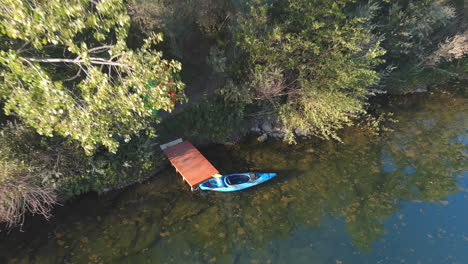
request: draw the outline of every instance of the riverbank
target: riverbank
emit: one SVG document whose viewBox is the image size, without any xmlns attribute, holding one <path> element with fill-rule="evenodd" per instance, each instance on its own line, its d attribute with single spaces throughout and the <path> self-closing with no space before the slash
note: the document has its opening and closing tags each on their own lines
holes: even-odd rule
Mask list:
<svg viewBox="0 0 468 264">
<path fill-rule="evenodd" d="M 464 125 L 467 113 L 467 98 L 448 94 L 431 94 L 427 93 L 391 99 L 384 108 L 394 113 L 399 122 L 388 125 L 392 130 L 379 135 L 358 127 L 350 127 L 339 132 L 344 143 L 330 141 L 302 140 L 295 145 L 289 145 L 279 140 L 270 140 L 259 144 L 255 138 L 246 139 L 234 145 L 208 145 L 199 149 L 223 173 L 242 171 L 274 171 L 280 175 L 273 180 L 246 191 L 227 194 L 191 192 L 170 167 L 148 181 L 127 188 L 98 195 L 91 193 L 75 198 L 62 207 L 55 208 L 53 217 L 49 222 L 38 216 L 28 218 L 22 233 L 17 229 L 0 235 L 0 261 L 7 264 L 112 263 L 220 263 L 233 264 L 254 262 L 303 264 L 312 261 L 321 264 L 339 261 L 352 264 L 375 263 L 384 259 L 394 263 L 418 261 L 444 263 L 449 254 L 453 262 L 462 262 L 467 257 L 465 248 L 467 199 L 468 179 L 464 167 L 464 153 L 468 144 Z"/>
<path fill-rule="evenodd" d="M 169 115 L 164 119 L 173 124 L 166 125 L 164 120 L 161 125 L 162 135 L 153 142 L 154 150 L 161 159 L 154 164 L 158 168 L 135 181 L 107 187 L 104 192 L 125 188 L 134 184 L 144 182 L 154 177 L 160 172 L 171 166 L 159 149 L 159 144 L 165 143 L 179 137 L 190 140 L 199 148 L 206 148 L 214 144 L 220 144 L 234 146 L 248 138 L 253 138 L 259 142 L 264 142 L 268 140 L 279 141 L 283 141 L 284 137 L 284 128 L 271 117 L 260 118 L 256 117 L 251 120 L 242 120 L 236 127 L 233 124 L 227 125 L 220 129 L 209 130 L 221 122 L 216 122 L 221 120 L 226 121 L 223 117 L 224 111 L 216 112 L 215 117 L 200 116 L 200 108 L 194 108 L 189 107 L 181 111 Z M 379 129 L 369 127 L 369 121 L 362 121 L 355 125 L 357 127 L 368 128 L 370 132 L 377 133 L 384 131 L 386 127 L 391 127 L 391 123 L 399 121 L 391 118 L 391 109 L 397 104 L 401 102 L 406 102 L 423 98 L 429 99 L 440 96 L 446 97 L 455 96 L 466 96 L 468 84 L 468 80 L 455 80 L 449 84 L 451 89 L 444 89 L 440 86 L 430 87 L 424 91 L 416 92 L 410 94 L 394 95 L 380 95 L 373 97 L 370 103 L 369 110 L 376 120 L 378 115 L 384 115 L 388 116 L 388 120 L 380 119 Z M 311 140 L 317 144 L 325 144 L 327 141 L 316 137 L 309 131 L 302 131 L 298 129 L 294 132 L 298 139 L 298 143 L 305 140 Z M 184 122 L 188 120 L 190 121 L 183 125 L 173 123 Z M 190 119 L 189 116 L 195 116 L 201 119 Z M 202 109 L 202 112 L 211 113 L 205 109 Z M 202 101 L 202 104 L 208 104 L 208 101 Z M 200 126 L 197 126 L 196 122 L 199 122 Z M 174 119 L 170 118 L 175 115 Z M 196 102 L 191 105 L 196 105 Z"/>
<path fill-rule="evenodd" d="M 266 114 L 260 115 L 252 113 L 245 113 L 243 117 L 230 114 L 235 112 L 231 107 L 223 105 L 223 103 L 216 100 L 208 100 L 201 97 L 197 97 L 192 101 L 189 96 L 189 101 L 193 107 L 186 107 L 183 111 L 178 111 L 174 114 L 165 115 L 165 119 L 162 123 L 160 127 L 162 131 L 161 141 L 169 141 L 179 137 L 189 139 L 199 146 L 207 145 L 211 143 L 234 144 L 239 141 L 244 137 L 251 134 L 258 136 L 258 140 L 262 142 L 269 138 L 280 140 L 284 139 L 286 131 L 283 124 L 278 120 L 277 116 Z M 368 116 L 364 116 L 360 122 L 359 118 L 354 125 L 362 126 L 366 125 L 364 119 L 371 117 L 371 119 L 378 120 L 380 115 L 385 114 L 385 109 L 389 104 L 407 97 L 424 96 L 425 94 L 450 93 L 466 96 L 468 83 L 468 76 L 461 76 L 467 78 L 455 79 L 449 82 L 442 84 L 434 84 L 429 86 L 425 86 L 408 93 L 398 94 L 378 94 L 369 98 L 369 103 L 367 107 Z M 314 137 L 314 133 L 310 130 L 305 130 L 297 127 L 293 132 L 296 138 L 302 139 Z M 187 90 L 191 89 L 189 84 Z"/>
<path fill-rule="evenodd" d="M 159 148 L 160 144 L 181 137 L 199 145 L 218 143 L 235 145 L 248 134 L 257 132 L 259 141 L 271 139 L 295 143 L 307 138 L 341 141 L 340 133 L 350 127 L 365 127 L 379 134 L 386 112 L 371 102 L 375 95 L 424 91 L 435 84 L 465 78 L 468 63 L 466 29 L 459 0 L 441 1 L 403 1 L 399 4 L 352 1 L 337 2 L 329 0 L 311 4 L 309 0 L 283 1 L 234 1 L 228 0 L 156 1 L 141 0 L 129 2 L 118 0 L 111 6 L 105 1 L 85 1 L 77 3 L 57 2 L 50 13 L 44 14 L 45 4 L 40 2 L 30 5 L 23 1 L 16 5 L 6 1 L 3 9 L 13 11 L 1 21 L 2 37 L 6 40 L 0 51 L 1 74 L 0 103 L 4 113 L 10 115 L 6 121 L 1 115 L 0 143 L 0 221 L 12 226 L 21 224 L 27 212 L 43 214 L 46 218 L 55 203 L 89 192 L 104 192 L 144 181 L 165 167 L 165 159 Z M 34 20 L 43 28 L 24 27 Z M 72 5 L 75 14 L 68 14 Z M 69 50 L 60 54 L 57 50 Z"/>
</svg>

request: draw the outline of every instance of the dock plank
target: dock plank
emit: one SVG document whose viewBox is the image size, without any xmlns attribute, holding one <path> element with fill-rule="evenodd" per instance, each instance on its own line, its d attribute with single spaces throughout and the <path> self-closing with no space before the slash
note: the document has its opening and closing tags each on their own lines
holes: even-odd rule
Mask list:
<svg viewBox="0 0 468 264">
<path fill-rule="evenodd" d="M 188 141 L 182 141 L 184 142 L 163 149 L 163 151 L 169 159 L 172 164 L 175 168 L 182 176 L 192 188 L 196 188 L 199 184 L 212 177 L 213 174 L 216 174 L 220 172 Z"/>
</svg>

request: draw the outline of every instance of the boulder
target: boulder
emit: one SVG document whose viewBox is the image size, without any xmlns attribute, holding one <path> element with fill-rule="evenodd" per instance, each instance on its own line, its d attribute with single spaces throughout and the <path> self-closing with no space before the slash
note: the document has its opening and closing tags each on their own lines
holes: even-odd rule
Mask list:
<svg viewBox="0 0 468 264">
<path fill-rule="evenodd" d="M 254 125 L 250 130 L 251 132 L 260 133 L 262 130 L 257 126 L 259 125 Z"/>
<path fill-rule="evenodd" d="M 285 133 L 286 131 L 286 129 L 282 126 L 278 126 L 280 125 L 276 126 L 273 128 L 273 130 L 274 132 L 279 133 Z"/>
<path fill-rule="evenodd" d="M 280 132 L 273 132 L 275 133 L 271 133 L 270 136 L 277 139 L 283 139 L 285 134 Z"/>
<path fill-rule="evenodd" d="M 417 93 L 423 93 L 428 91 L 427 88 L 428 87 L 421 87 L 417 88 L 414 92 Z"/>
<path fill-rule="evenodd" d="M 267 121 L 266 121 L 261 125 L 261 129 L 265 132 L 268 133 L 273 131 L 272 128 L 271 122 Z"/>
<path fill-rule="evenodd" d="M 265 133 L 264 133 L 256 139 L 258 140 L 256 141 L 260 142 L 264 142 L 268 139 L 268 135 Z"/>
<path fill-rule="evenodd" d="M 298 137 L 303 137 L 308 136 L 310 135 L 310 131 L 309 130 L 305 130 L 299 127 L 295 129 L 294 132 Z"/>
</svg>

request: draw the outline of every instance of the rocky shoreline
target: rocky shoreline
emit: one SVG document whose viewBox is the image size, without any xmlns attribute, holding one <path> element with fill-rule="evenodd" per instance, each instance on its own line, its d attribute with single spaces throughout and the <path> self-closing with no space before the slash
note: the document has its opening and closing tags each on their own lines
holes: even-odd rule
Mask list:
<svg viewBox="0 0 468 264">
<path fill-rule="evenodd" d="M 279 140 L 283 140 L 286 134 L 286 130 L 282 124 L 276 121 L 269 119 L 259 120 L 255 121 L 253 125 L 250 126 L 249 132 L 253 134 L 258 135 L 257 141 L 262 142 L 266 141 L 269 138 L 271 138 Z M 308 130 L 304 130 L 300 128 L 296 128 L 293 133 L 299 138 L 303 138 L 307 137 L 312 136 L 312 131 Z"/>
</svg>

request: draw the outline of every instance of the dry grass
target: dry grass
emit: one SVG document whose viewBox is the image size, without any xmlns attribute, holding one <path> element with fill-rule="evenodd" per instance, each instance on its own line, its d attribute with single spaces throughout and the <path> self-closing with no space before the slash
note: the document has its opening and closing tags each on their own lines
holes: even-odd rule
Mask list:
<svg viewBox="0 0 468 264">
<path fill-rule="evenodd" d="M 449 61 L 456 59 L 460 59 L 467 55 L 468 55 L 468 29 L 466 31 L 457 35 L 443 43 L 437 51 L 429 57 L 427 64 L 430 65 L 434 65 L 443 58 Z"/>
<path fill-rule="evenodd" d="M 23 139 L 25 142 L 31 140 L 31 138 L 24 137 L 24 128 L 15 124 L 7 123 L 2 126 L 0 132 L 0 219 L 1 227 L 9 228 L 23 224 L 25 217 L 28 213 L 41 215 L 49 219 L 52 207 L 56 204 L 57 200 L 55 189 L 51 184 L 43 183 L 43 178 L 40 177 L 41 171 L 41 166 L 45 166 L 44 161 L 36 157 L 33 162 L 27 162 L 22 156 L 17 153 L 19 150 L 31 153 L 32 151 L 27 145 L 18 143 Z"/>
<path fill-rule="evenodd" d="M 30 172 L 21 162 L 14 160 L 8 160 L 0 158 L 1 161 L 0 166 L 0 222 L 4 222 L 7 228 L 23 224 L 26 213 L 38 214 L 44 216 L 47 220 L 51 215 L 51 209 L 56 204 L 57 200 L 54 189 L 50 187 L 45 187 L 40 184 Z"/>
</svg>

